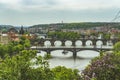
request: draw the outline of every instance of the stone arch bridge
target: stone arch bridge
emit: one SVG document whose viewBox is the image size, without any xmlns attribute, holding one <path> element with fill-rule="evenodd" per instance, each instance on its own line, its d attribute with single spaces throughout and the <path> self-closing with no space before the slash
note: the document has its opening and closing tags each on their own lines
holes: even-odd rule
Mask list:
<svg viewBox="0 0 120 80">
<path fill-rule="evenodd" d="M 89 40 L 90 45 L 92 45 L 96 46 L 97 44 L 97 42 L 101 42 L 102 45 L 107 45 L 107 43 L 111 43 L 111 45 L 113 45 L 117 42 L 120 41 L 120 39 L 40 39 L 37 43 L 37 45 L 41 46 L 45 46 L 45 42 L 47 41 L 50 42 L 51 46 L 55 46 L 55 42 L 57 41 L 61 42 L 61 46 L 65 46 L 65 44 L 68 40 L 69 41 L 73 44 L 70 46 L 76 46 L 76 42 L 78 41 L 82 43 L 81 44 L 82 46 L 86 46 L 88 44 L 86 44 Z"/>
<path fill-rule="evenodd" d="M 37 41 L 37 44 L 33 47 L 31 47 L 31 49 L 40 51 L 44 51 L 48 53 L 51 53 L 51 51 L 58 50 L 64 50 L 63 54 L 64 52 L 64 54 L 68 51 L 74 52 L 73 53 L 73 58 L 75 59 L 77 55 L 77 52 L 84 50 L 91 50 L 99 52 L 102 51 L 109 51 L 113 49 L 113 45 L 117 42 L 120 41 L 119 39 L 107 39 L 109 40 L 103 39 L 78 39 L 74 40 L 76 39 L 72 40 L 73 39 L 69 40 L 70 41 L 72 42 L 72 45 L 70 46 L 66 46 L 65 44 L 66 40 L 67 42 L 68 40 L 64 39 L 59 40 L 61 39 L 41 39 L 41 41 L 40 39 L 38 43 Z M 60 46 L 55 46 L 55 41 L 61 41 L 62 45 Z M 43 44 L 47 41 L 48 41 L 52 44 L 48 46 L 46 46 Z M 81 43 L 81 46 L 76 46 L 76 43 L 77 41 L 81 41 L 82 45 Z M 87 41 L 90 41 L 90 43 L 92 45 L 88 46 L 90 47 L 86 46 Z M 101 45 L 99 46 L 97 46 L 97 42 L 100 41 L 101 41 Z M 106 47 L 107 43 L 111 43 L 112 45 Z"/>
</svg>

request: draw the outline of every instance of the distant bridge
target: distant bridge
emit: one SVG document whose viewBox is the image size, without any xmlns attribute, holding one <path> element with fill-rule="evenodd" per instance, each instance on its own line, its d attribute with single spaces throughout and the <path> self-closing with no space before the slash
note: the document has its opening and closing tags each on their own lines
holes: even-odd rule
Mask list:
<svg viewBox="0 0 120 80">
<path fill-rule="evenodd" d="M 72 46 L 76 46 L 76 45 L 78 42 L 82 44 L 79 45 L 86 46 L 88 42 L 90 46 L 91 45 L 92 45 L 96 46 L 98 42 L 102 43 L 99 45 L 107 45 L 108 42 L 110 45 L 114 45 L 116 42 L 120 41 L 120 39 L 40 39 L 37 43 L 37 45 L 41 46 L 45 46 L 45 43 L 46 41 L 50 43 L 51 46 L 55 46 L 56 41 L 57 42 L 60 42 L 62 46 L 65 46 L 65 43 L 68 41 L 72 43 L 71 47 Z"/>
<path fill-rule="evenodd" d="M 64 50 L 63 54 L 64 52 L 65 54 L 68 50 L 69 51 L 73 52 L 73 58 L 75 59 L 77 55 L 77 52 L 84 50 L 91 50 L 99 52 L 102 51 L 108 51 L 113 50 L 113 46 L 116 42 L 120 41 L 119 39 L 107 39 L 109 40 L 103 39 L 73 39 L 75 40 L 71 39 L 71 40 L 64 39 L 58 40 L 60 39 L 40 39 L 35 46 L 31 47 L 31 49 L 40 51 L 44 51 L 48 53 L 49 54 L 52 52 L 50 51 L 59 50 Z M 61 45 L 57 46 L 55 44 L 56 41 L 61 42 Z M 67 46 L 65 43 L 68 41 L 72 42 L 71 43 L 71 45 Z M 45 45 L 45 43 L 46 41 L 50 43 L 49 45 Z M 81 45 L 77 45 L 77 42 L 81 43 Z M 97 44 L 99 41 L 100 43 L 99 45 Z"/>
<path fill-rule="evenodd" d="M 57 50 L 64 50 L 63 53 L 64 54 L 65 54 L 69 51 L 73 52 L 73 58 L 76 59 L 77 53 L 77 52 L 85 50 L 91 50 L 99 52 L 102 51 L 108 51 L 113 50 L 113 46 L 34 46 L 30 48 L 33 50 L 37 50 L 39 52 L 44 51 L 48 54 L 50 54 L 52 51 Z M 56 52 L 56 54 L 57 54 L 57 53 Z"/>
</svg>

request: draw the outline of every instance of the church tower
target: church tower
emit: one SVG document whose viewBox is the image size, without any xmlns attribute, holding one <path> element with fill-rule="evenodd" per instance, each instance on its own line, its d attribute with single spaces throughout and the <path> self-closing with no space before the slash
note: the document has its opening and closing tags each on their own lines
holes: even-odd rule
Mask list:
<svg viewBox="0 0 120 80">
<path fill-rule="evenodd" d="M 20 30 L 19 33 L 19 34 L 23 35 L 24 34 L 24 30 L 22 25 Z"/>
</svg>

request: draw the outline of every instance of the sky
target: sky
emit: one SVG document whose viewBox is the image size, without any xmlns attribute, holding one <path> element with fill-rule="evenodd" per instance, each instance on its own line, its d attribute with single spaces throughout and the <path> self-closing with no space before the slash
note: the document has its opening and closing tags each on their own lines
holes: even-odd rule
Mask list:
<svg viewBox="0 0 120 80">
<path fill-rule="evenodd" d="M 45 24 L 56 23 L 60 23 L 63 21 L 64 23 L 79 22 L 111 22 L 111 21 L 116 15 L 120 9 L 120 0 L 0 0 L 0 24 L 18 25 L 23 25 L 27 26 L 39 24 Z M 115 22 L 119 21 L 119 19 L 115 21 Z"/>
</svg>

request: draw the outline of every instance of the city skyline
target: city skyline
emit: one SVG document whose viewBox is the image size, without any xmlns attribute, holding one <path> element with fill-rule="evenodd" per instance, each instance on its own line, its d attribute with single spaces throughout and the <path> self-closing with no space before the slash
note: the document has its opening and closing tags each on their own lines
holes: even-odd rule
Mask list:
<svg viewBox="0 0 120 80">
<path fill-rule="evenodd" d="M 67 23 L 72 22 L 110 22 L 115 16 L 120 9 L 120 4 L 119 6 L 120 1 L 118 0 L 110 0 L 112 1 L 106 0 L 0 0 L 0 22 L 1 24 L 18 25 L 26 25 L 24 26 L 39 24 L 40 24 L 59 23 L 63 21 L 63 22 Z M 119 21 L 119 18 L 118 20 L 115 21 Z"/>
</svg>

